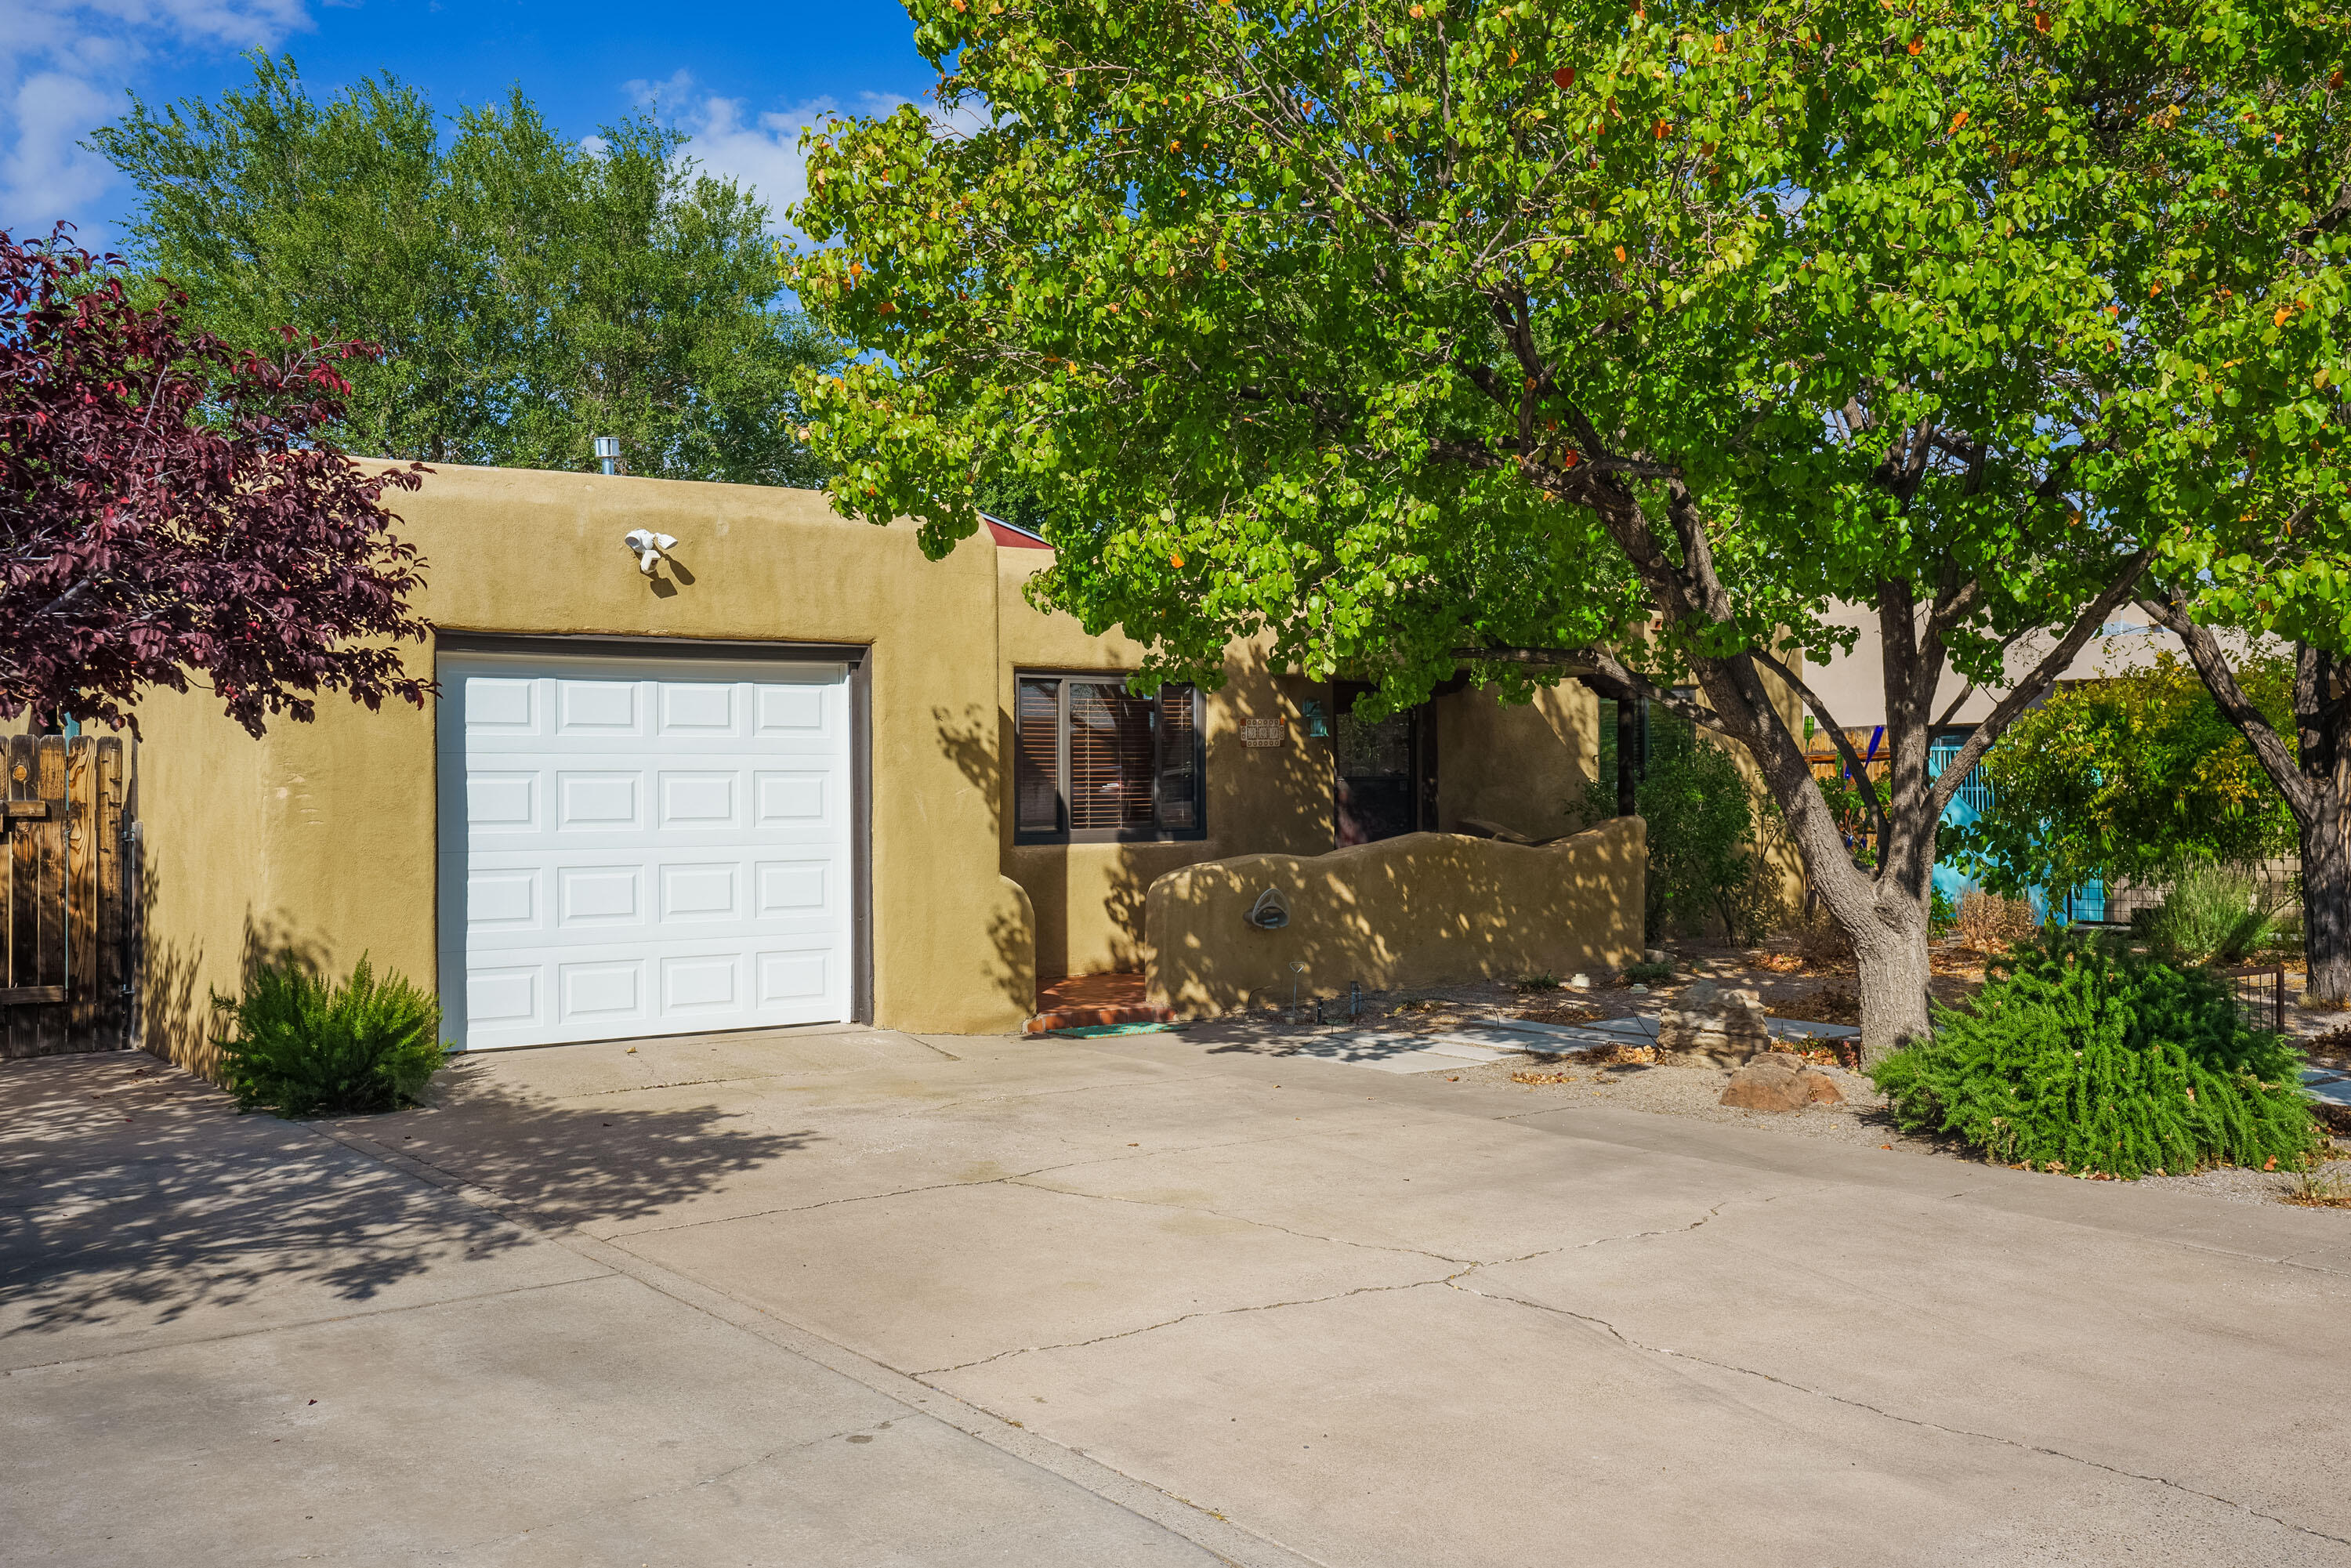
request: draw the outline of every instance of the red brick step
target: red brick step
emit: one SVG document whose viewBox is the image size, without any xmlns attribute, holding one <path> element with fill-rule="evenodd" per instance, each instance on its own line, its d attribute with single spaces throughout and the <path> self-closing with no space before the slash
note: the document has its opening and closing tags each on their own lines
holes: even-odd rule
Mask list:
<svg viewBox="0 0 2351 1568">
<path fill-rule="evenodd" d="M 1145 1002 L 1145 977 L 1138 973 L 1113 973 L 1069 977 L 1045 984 L 1039 990 L 1040 1011 L 1024 1023 L 1023 1034 L 1039 1035 L 1060 1030 L 1138 1023 L 1176 1021 L 1172 1009 Z"/>
</svg>

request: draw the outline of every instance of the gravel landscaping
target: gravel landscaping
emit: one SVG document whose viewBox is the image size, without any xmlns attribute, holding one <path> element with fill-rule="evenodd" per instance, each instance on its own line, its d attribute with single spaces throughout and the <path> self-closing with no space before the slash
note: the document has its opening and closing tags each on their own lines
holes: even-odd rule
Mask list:
<svg viewBox="0 0 2351 1568">
<path fill-rule="evenodd" d="M 1676 976 L 1654 987 L 1628 987 L 1613 976 L 1596 975 L 1591 987 L 1483 981 L 1394 993 L 1365 993 L 1351 1019 L 1344 1000 L 1322 1003 L 1322 1017 L 1329 1022 L 1395 1032 L 1437 1035 L 1502 1016 L 1565 1026 L 1657 1012 L 1699 978 L 1755 990 L 1773 1018 L 1851 1024 L 1856 1001 L 1851 963 L 1813 961 L 1782 946 L 1749 949 L 1683 946 L 1675 950 Z M 1907 1134 L 1896 1127 L 1885 1099 L 1862 1073 L 1836 1067 L 1823 1051 L 1811 1061 L 1835 1083 L 1844 1102 L 1792 1112 L 1752 1111 L 1719 1104 L 1729 1070 L 1673 1062 L 1613 1061 L 1527 1053 L 1445 1072 L 1446 1081 L 1513 1090 L 1531 1103 L 1593 1103 L 1865 1146 L 1916 1150 L 1976 1164 L 1977 1157 L 1949 1139 Z M 2184 1176 L 2144 1176 L 2140 1185 L 2199 1192 L 2233 1202 L 2265 1206 L 2283 1203 L 2304 1185 L 2293 1172 L 2219 1167 Z M 2294 1010 L 2288 1012 L 2288 1029 L 2308 1040 L 2312 1061 L 2351 1066 L 2351 1032 L 2338 1017 Z M 1932 991 L 1946 1005 L 1961 1002 L 1983 983 L 1982 957 L 1946 942 L 1936 951 Z M 2336 1138 L 2333 1161 L 2321 1172 L 2351 1188 L 2351 1139 Z"/>
<path fill-rule="evenodd" d="M 1510 1087 L 1535 1099 L 1602 1103 L 1616 1107 L 1720 1123 L 1748 1124 L 1801 1136 L 1827 1138 L 1858 1145 L 1933 1147 L 1932 1142 L 1906 1135 L 1894 1127 L 1884 1101 L 1865 1076 L 1833 1066 L 1816 1064 L 1836 1085 L 1845 1102 L 1792 1112 L 1756 1112 L 1719 1104 L 1730 1075 L 1730 1070 L 1678 1063 L 1588 1065 L 1577 1060 L 1529 1054 L 1464 1068 L 1459 1082 Z M 1525 1082 L 1558 1078 L 1565 1082 Z"/>
<path fill-rule="evenodd" d="M 1921 1151 L 1974 1164 L 1977 1157 L 1946 1139 L 1907 1134 L 1896 1126 L 1884 1101 L 1866 1076 L 1823 1063 L 1813 1063 L 1835 1083 L 1845 1101 L 1792 1112 L 1756 1112 L 1720 1105 L 1719 1098 L 1730 1077 L 1729 1070 L 1677 1063 L 1592 1065 L 1572 1059 L 1529 1054 L 1471 1066 L 1445 1075 L 1449 1081 L 1514 1089 L 1533 1100 L 1604 1104 L 1625 1109 L 1749 1126 L 1781 1134 L 1826 1139 L 1861 1145 Z M 2199 1192 L 2235 1202 L 2263 1205 L 2282 1203 L 2302 1185 L 2294 1172 L 2217 1167 L 2185 1176 L 2140 1178 L 2143 1186 Z M 2322 1173 L 2351 1185 L 2351 1140 L 2336 1139 L 2335 1158 Z M 2074 1179 L 2051 1174 L 2050 1180 Z"/>
</svg>

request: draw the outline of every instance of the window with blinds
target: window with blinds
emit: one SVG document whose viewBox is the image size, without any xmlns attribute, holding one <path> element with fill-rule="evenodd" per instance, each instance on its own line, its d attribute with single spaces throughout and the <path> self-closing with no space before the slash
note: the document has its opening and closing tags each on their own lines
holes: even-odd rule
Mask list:
<svg viewBox="0 0 2351 1568">
<path fill-rule="evenodd" d="M 1021 679 L 1018 684 L 1018 709 L 1016 718 L 1016 825 L 1022 831 L 1058 832 L 1061 826 L 1060 805 L 1061 735 L 1060 681 Z"/>
<path fill-rule="evenodd" d="M 1166 685 L 1152 697 L 1135 695 L 1119 680 L 1095 676 L 1023 674 L 1018 677 L 1014 745 L 1014 804 L 1016 834 L 1022 840 L 1136 840 L 1198 836 L 1203 827 L 1202 760 L 1198 692 L 1190 686 Z"/>
</svg>

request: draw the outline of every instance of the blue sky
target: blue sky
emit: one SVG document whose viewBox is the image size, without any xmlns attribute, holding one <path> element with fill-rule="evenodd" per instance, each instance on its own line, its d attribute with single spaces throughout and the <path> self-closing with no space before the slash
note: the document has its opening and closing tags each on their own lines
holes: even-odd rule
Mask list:
<svg viewBox="0 0 2351 1568">
<path fill-rule="evenodd" d="M 76 147 L 90 130 L 120 115 L 131 90 L 153 103 L 214 95 L 249 78 L 244 49 L 290 52 L 317 96 L 384 68 L 423 88 L 444 112 L 522 88 L 566 133 L 578 138 L 645 103 L 695 139 L 687 150 L 715 170 L 738 177 L 777 204 L 799 195 L 799 129 L 831 107 L 866 111 L 924 98 L 935 78 L 912 47 L 912 23 L 895 0 L 788 0 L 756 6 L 697 2 L 620 5 L 609 0 L 0 0 L 0 227 L 16 234 L 45 232 L 58 218 L 74 220 L 93 249 L 112 240 L 131 209 L 131 193 L 105 163 Z"/>
</svg>

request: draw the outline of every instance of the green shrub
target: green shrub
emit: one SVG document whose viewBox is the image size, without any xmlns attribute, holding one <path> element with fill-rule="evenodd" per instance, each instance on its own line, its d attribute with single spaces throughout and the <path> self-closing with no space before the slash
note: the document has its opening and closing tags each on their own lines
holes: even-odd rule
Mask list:
<svg viewBox="0 0 2351 1568">
<path fill-rule="evenodd" d="M 2262 882 L 2244 868 L 2198 862 L 2181 869 L 2161 905 L 2137 915 L 2133 929 L 2160 955 L 2174 961 L 2231 964 L 2273 941 L 2281 923 L 2281 912 L 2269 903 Z"/>
<path fill-rule="evenodd" d="M 1760 850 L 1771 837 L 1771 821 L 1758 820 L 1757 796 L 1724 742 L 1698 735 L 1690 723 L 1661 707 L 1650 710 L 1650 753 L 1635 789 L 1635 809 L 1646 824 L 1645 940 L 1655 943 L 1678 934 L 1700 935 L 1718 919 L 1733 944 L 1752 945 L 1783 915 L 1780 872 Z M 1583 784 L 1566 812 L 1587 826 L 1615 816 L 1616 787 L 1612 768 Z"/>
<path fill-rule="evenodd" d="M 1655 985 L 1672 979 L 1676 971 L 1671 962 L 1640 962 L 1627 966 L 1622 972 L 1622 978 L 1628 984 Z"/>
<path fill-rule="evenodd" d="M 1950 935 L 1957 923 L 1957 906 L 1939 884 L 1930 884 L 1930 900 L 1928 924 L 1929 936 L 1938 938 Z"/>
<path fill-rule="evenodd" d="M 2057 932 L 1988 965 L 1988 982 L 1966 1012 L 1938 1008 L 1933 1039 L 1891 1055 L 1867 1070 L 1906 1130 L 1949 1132 L 1995 1160 L 2068 1172 L 2136 1178 L 2157 1170 L 2180 1174 L 2208 1164 L 2259 1166 L 2273 1158 L 2289 1165 L 2317 1145 L 2312 1117 L 2299 1088 L 2298 1057 L 2279 1035 L 2246 1025 L 2225 982 L 2207 970 L 2184 967 Z"/>
<path fill-rule="evenodd" d="M 437 1002 L 396 972 L 377 980 L 364 955 L 347 981 L 331 987 L 292 962 L 267 965 L 256 971 L 234 1009 L 234 1033 L 221 1042 L 227 1068 L 227 1085 L 244 1109 L 268 1108 L 286 1117 L 349 1115 L 394 1110 L 412 1104 L 444 1061 Z"/>
</svg>

